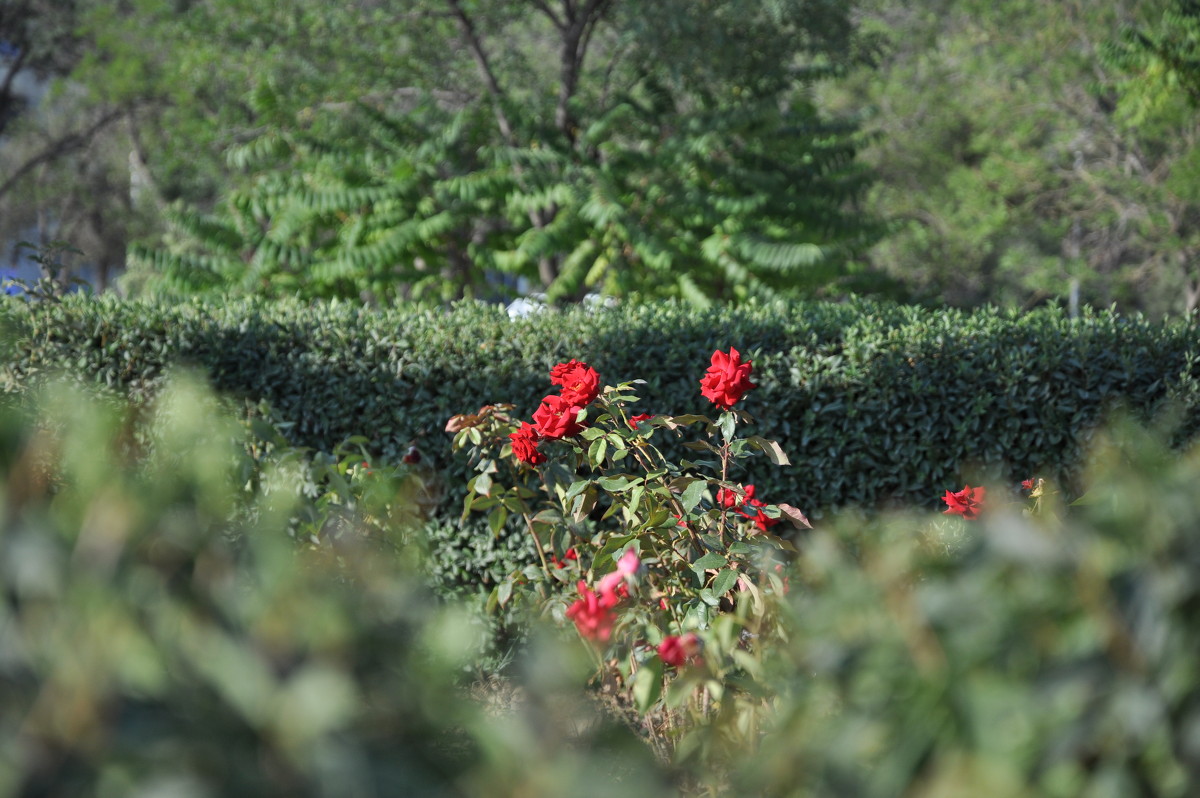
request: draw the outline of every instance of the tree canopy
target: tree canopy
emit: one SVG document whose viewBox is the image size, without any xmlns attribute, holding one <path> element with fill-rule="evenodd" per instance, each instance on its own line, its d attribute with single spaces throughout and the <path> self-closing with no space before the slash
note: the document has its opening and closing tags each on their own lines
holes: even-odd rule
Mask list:
<svg viewBox="0 0 1200 798">
<path fill-rule="evenodd" d="M 647 5 L 624 0 L 358 0 L 354 2 L 222 0 L 14 0 L 1 9 L 0 238 L 67 239 L 114 274 L 130 264 L 123 290 L 361 297 L 383 302 L 542 291 L 565 302 L 595 291 L 626 297 L 682 296 L 700 304 L 764 295 L 807 296 L 879 291 L 936 303 L 1030 306 L 1077 293 L 1083 302 L 1162 314 L 1200 305 L 1197 240 L 1197 4 L 1191 0 L 1126 0 L 1106 6 L 949 0 L 916 6 L 892 0 L 665 0 Z M 14 76 L 32 72 L 59 81 L 35 110 L 21 103 Z"/>
</svg>

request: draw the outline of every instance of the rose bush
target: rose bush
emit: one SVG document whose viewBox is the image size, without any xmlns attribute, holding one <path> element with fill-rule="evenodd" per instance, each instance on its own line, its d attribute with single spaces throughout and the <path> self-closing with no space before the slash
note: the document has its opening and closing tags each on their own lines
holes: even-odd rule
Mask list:
<svg viewBox="0 0 1200 798">
<path fill-rule="evenodd" d="M 541 564 L 525 568 L 497 586 L 490 599 L 494 605 L 516 605 L 571 626 L 596 654 L 597 679 L 614 687 L 648 717 L 664 718 L 678 728 L 725 723 L 747 730 L 758 728 L 766 706 L 752 685 L 763 672 L 763 656 L 780 636 L 775 605 L 787 590 L 782 565 L 795 549 L 793 542 L 773 531 L 782 520 L 801 530 L 811 528 L 802 512 L 786 503 L 770 504 L 756 496 L 754 484 L 736 481 L 747 458 L 762 452 L 777 466 L 790 463 L 777 444 L 757 436 L 736 437 L 737 426 L 753 420 L 735 406 L 752 387 L 752 363 L 734 349 L 714 352 L 700 392 L 722 410 L 719 416 L 632 413 L 640 380 L 602 387 L 598 372 L 576 359 L 552 367 L 549 380 L 562 391 L 544 398 L 528 423 L 491 408 L 450 420 L 456 448 L 470 448 L 477 474 L 468 483 L 463 512 L 485 511 L 495 532 L 516 516 L 532 540 Z M 654 444 L 656 435 L 682 436 L 690 428 L 700 434 L 682 445 L 695 457 L 672 463 Z"/>
</svg>

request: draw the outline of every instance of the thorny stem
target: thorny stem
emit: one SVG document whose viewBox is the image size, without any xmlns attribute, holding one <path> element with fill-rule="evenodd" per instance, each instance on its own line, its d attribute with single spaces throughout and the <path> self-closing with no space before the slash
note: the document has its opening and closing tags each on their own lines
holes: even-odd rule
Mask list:
<svg viewBox="0 0 1200 798">
<path fill-rule="evenodd" d="M 728 471 L 728 464 L 730 451 L 728 442 L 723 442 L 720 450 L 721 460 L 721 479 L 722 483 L 727 483 Z M 726 524 L 726 520 L 727 508 L 724 502 L 719 502 L 721 506 L 718 529 L 719 539 L 724 543 L 724 535 Z"/>
<path fill-rule="evenodd" d="M 672 495 L 670 500 L 673 507 L 678 514 L 693 543 L 698 543 L 694 532 L 684 519 L 686 514 L 680 502 Z M 637 446 L 631 450 L 635 458 L 647 473 L 653 470 L 650 466 L 649 462 L 644 458 Z M 672 542 L 672 548 L 678 555 L 683 556 L 675 547 Z"/>
<path fill-rule="evenodd" d="M 525 521 L 529 533 L 535 544 L 536 549 L 540 559 L 542 567 L 547 579 L 552 579 L 541 543 L 533 527 L 531 519 L 527 512 L 523 512 L 522 516 Z"/>
</svg>

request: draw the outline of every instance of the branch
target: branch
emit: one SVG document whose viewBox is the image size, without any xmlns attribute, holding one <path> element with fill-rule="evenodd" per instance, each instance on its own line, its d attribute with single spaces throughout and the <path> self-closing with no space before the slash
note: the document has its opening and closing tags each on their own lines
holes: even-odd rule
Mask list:
<svg viewBox="0 0 1200 798">
<path fill-rule="evenodd" d="M 544 0 L 532 0 L 534 6 L 550 19 L 556 28 L 561 31 L 565 26 L 564 22 Z"/>
<path fill-rule="evenodd" d="M 501 134 L 509 145 L 515 146 L 516 142 L 512 127 L 504 111 L 506 98 L 491 68 L 486 53 L 470 19 L 462 10 L 457 0 L 447 0 L 451 13 L 458 22 L 489 93 L 492 95 L 494 111 Z"/>
<path fill-rule="evenodd" d="M 45 149 L 22 164 L 0 187 L 0 198 L 9 191 L 29 172 L 43 163 L 50 162 L 72 151 L 87 146 L 95 135 L 106 126 L 122 118 L 128 109 L 118 108 L 110 111 L 84 130 L 69 134 L 60 138 Z"/>
<path fill-rule="evenodd" d="M 575 143 L 574 120 L 570 117 L 569 102 L 576 92 L 580 73 L 583 67 L 591 37 L 610 0 L 588 0 L 580 14 L 567 3 L 570 26 L 561 30 L 563 37 L 562 50 L 560 58 L 560 82 L 559 95 L 555 113 L 555 124 L 571 144 Z"/>
<path fill-rule="evenodd" d="M 2 84 L 0 84 L 0 98 L 8 97 L 16 76 L 22 68 L 28 53 L 28 48 L 22 47 L 19 51 L 15 60 L 10 64 Z"/>
<path fill-rule="evenodd" d="M 4 130 L 11 116 L 8 112 L 13 99 L 11 93 L 12 87 L 16 77 L 22 67 L 28 52 L 28 47 L 22 47 L 17 56 L 9 66 L 3 81 L 0 85 L 0 133 Z"/>
</svg>

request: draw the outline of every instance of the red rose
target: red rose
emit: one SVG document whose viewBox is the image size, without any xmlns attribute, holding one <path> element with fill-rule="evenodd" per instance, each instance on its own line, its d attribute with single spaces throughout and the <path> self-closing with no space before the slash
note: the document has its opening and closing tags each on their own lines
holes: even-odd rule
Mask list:
<svg viewBox="0 0 1200 798">
<path fill-rule="evenodd" d="M 658 645 L 658 654 L 664 663 L 676 667 L 682 667 L 687 660 L 700 652 L 701 644 L 697 636 L 690 632 L 680 636 L 668 636 Z"/>
<path fill-rule="evenodd" d="M 752 484 L 748 484 L 742 487 L 742 496 L 735 491 L 720 488 L 717 495 L 717 503 L 728 509 L 735 509 L 736 513 L 748 520 L 752 520 L 760 531 L 765 532 L 780 522 L 781 518 L 773 518 L 763 513 L 761 508 L 766 507 L 766 503 L 755 498 L 756 487 Z"/>
<path fill-rule="evenodd" d="M 630 417 L 628 423 L 631 429 L 637 430 L 637 426 L 640 422 L 650 420 L 654 418 L 653 414 L 640 414 Z"/>
<path fill-rule="evenodd" d="M 958 492 L 947 491 L 942 500 L 949 506 L 944 514 L 959 514 L 966 520 L 974 520 L 978 518 L 985 498 L 985 487 L 972 488 L 968 485 Z"/>
<path fill-rule="evenodd" d="M 749 389 L 758 387 L 748 379 L 752 370 L 752 361 L 741 363 L 741 354 L 732 346 L 728 354 L 716 350 L 711 357 L 711 364 L 706 373 L 705 377 L 701 379 L 702 395 L 710 400 L 722 410 L 729 410 Z"/>
<path fill-rule="evenodd" d="M 551 383 L 562 386 L 561 395 L 563 399 L 572 404 L 584 407 L 594 401 L 599 392 L 599 374 L 585 363 L 572 360 L 566 363 L 560 363 L 553 367 L 550 373 Z"/>
<path fill-rule="evenodd" d="M 768 516 L 760 510 L 753 519 L 757 528 L 762 532 L 766 532 L 772 527 L 779 523 L 781 519 Z"/>
<path fill-rule="evenodd" d="M 578 556 L 576 550 L 572 547 L 566 550 L 561 561 L 554 553 L 551 553 L 549 558 L 558 570 L 566 567 L 568 561 L 578 561 Z"/>
<path fill-rule="evenodd" d="M 577 421 L 577 415 L 584 407 L 568 402 L 564 397 L 557 395 L 551 395 L 544 398 L 537 411 L 533 415 L 533 420 L 538 434 L 547 439 L 558 439 L 579 433 L 583 428 Z"/>
<path fill-rule="evenodd" d="M 513 454 L 519 461 L 536 466 L 546 461 L 546 456 L 537 448 L 541 437 L 535 427 L 523 421 L 520 428 L 509 435 L 512 445 Z"/>
<path fill-rule="evenodd" d="M 716 500 L 719 505 L 727 509 L 732 509 L 742 505 L 744 501 L 752 501 L 755 493 L 755 486 L 751 483 L 741 488 L 741 492 L 734 490 L 730 490 L 723 487 L 718 489 Z"/>
<path fill-rule="evenodd" d="M 586 368 L 587 364 L 573 359 L 567 362 L 558 364 L 553 367 L 550 372 L 550 380 L 552 384 L 559 385 L 563 385 L 564 378 L 567 372 L 581 366 Z"/>
</svg>

